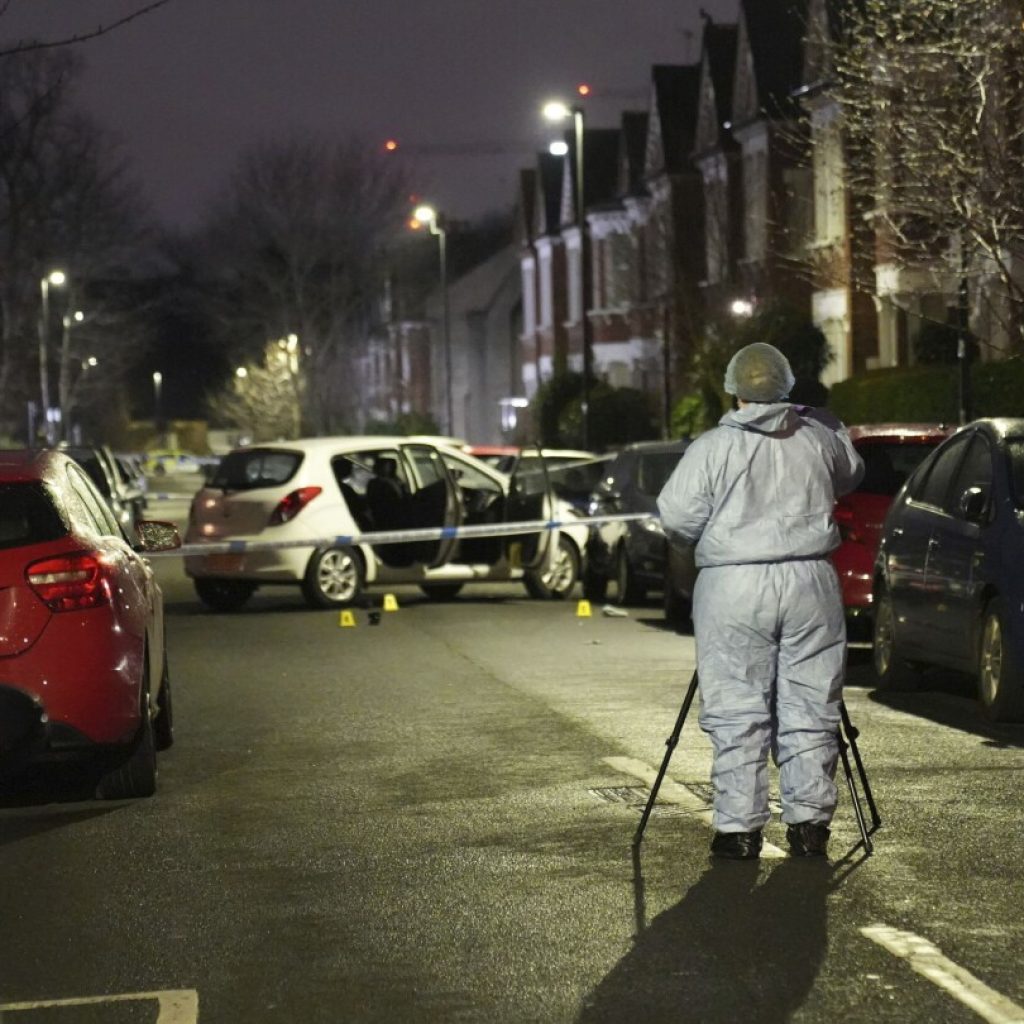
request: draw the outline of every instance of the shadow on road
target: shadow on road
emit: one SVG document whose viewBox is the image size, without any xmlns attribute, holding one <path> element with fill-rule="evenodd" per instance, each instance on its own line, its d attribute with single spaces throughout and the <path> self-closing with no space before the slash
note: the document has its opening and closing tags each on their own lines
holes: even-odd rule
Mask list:
<svg viewBox="0 0 1024 1024">
<path fill-rule="evenodd" d="M 633 947 L 587 998 L 577 1020 L 582 1024 L 632 1021 L 713 1024 L 730 1024 L 747 1019 L 766 1024 L 788 1021 L 810 992 L 827 951 L 827 896 L 833 887 L 833 870 L 825 860 L 789 859 L 776 862 L 720 862 L 709 867 L 679 903 L 658 915 L 649 925 L 644 920 L 642 897 L 638 900 L 636 936 Z"/>
</svg>

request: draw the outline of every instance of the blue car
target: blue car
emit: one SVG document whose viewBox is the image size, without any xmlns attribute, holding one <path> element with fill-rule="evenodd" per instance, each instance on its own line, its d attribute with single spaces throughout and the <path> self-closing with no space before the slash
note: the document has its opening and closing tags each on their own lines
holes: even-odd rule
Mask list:
<svg viewBox="0 0 1024 1024">
<path fill-rule="evenodd" d="M 1024 721 L 1024 419 L 987 419 L 970 423 L 934 450 L 908 479 L 895 498 L 887 516 L 874 569 L 873 594 L 875 613 L 873 662 L 881 687 L 892 689 L 912 689 L 919 685 L 922 668 L 935 665 L 968 673 L 975 677 L 982 710 L 993 721 Z"/>
</svg>

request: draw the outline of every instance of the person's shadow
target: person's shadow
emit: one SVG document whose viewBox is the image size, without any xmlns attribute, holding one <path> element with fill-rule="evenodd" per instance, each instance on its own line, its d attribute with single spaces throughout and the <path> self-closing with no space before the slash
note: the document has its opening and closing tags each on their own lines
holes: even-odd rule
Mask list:
<svg viewBox="0 0 1024 1024">
<path fill-rule="evenodd" d="M 643 927 L 643 883 L 639 873 L 635 879 L 640 930 L 630 951 L 586 999 L 577 1020 L 583 1024 L 627 1021 L 720 1024 L 749 1020 L 764 1024 L 789 1020 L 811 990 L 827 949 L 827 895 L 832 886 L 833 870 L 825 860 L 800 858 L 777 861 L 714 863 L 678 903 Z"/>
</svg>

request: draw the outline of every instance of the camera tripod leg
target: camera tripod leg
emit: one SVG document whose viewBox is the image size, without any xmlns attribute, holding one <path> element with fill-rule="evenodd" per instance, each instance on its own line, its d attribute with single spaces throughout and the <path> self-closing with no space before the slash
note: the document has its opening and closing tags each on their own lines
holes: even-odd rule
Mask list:
<svg viewBox="0 0 1024 1024">
<path fill-rule="evenodd" d="M 859 797 L 854 780 L 847 751 L 848 745 L 841 731 L 838 737 L 840 755 L 850 794 L 855 816 L 866 854 L 870 855 L 873 851 L 873 845 L 870 839 Z"/>
<path fill-rule="evenodd" d="M 693 674 L 672 733 L 666 741 L 667 749 L 654 784 L 651 791 L 633 840 L 633 847 L 638 846 L 642 841 L 646 826 L 673 752 L 678 742 L 684 723 L 697 690 L 698 682 L 698 675 L 696 669 Z"/>
<path fill-rule="evenodd" d="M 859 736 L 859 730 L 852 725 L 845 703 L 841 701 L 840 706 L 842 728 L 854 758 L 863 791 L 872 818 L 872 832 L 882 824 L 856 741 Z"/>
</svg>

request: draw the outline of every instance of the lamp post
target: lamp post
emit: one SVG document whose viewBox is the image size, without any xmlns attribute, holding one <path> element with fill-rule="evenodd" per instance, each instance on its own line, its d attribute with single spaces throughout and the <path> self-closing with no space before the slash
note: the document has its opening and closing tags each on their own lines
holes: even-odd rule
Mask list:
<svg viewBox="0 0 1024 1024">
<path fill-rule="evenodd" d="M 158 445 L 162 444 L 163 437 L 161 427 L 161 395 L 163 378 L 161 371 L 154 371 L 152 377 L 154 392 L 154 427 L 157 435 Z"/>
<path fill-rule="evenodd" d="M 38 347 L 40 382 L 41 415 L 45 428 L 47 445 L 54 442 L 51 411 L 48 361 L 49 357 L 49 336 L 50 324 L 49 293 L 50 285 L 63 286 L 67 279 L 64 271 L 54 270 L 40 280 L 41 306 L 38 328 Z"/>
<path fill-rule="evenodd" d="M 584 111 L 578 104 L 571 107 L 560 101 L 551 101 L 544 105 L 543 114 L 548 121 L 561 122 L 572 116 L 574 127 L 575 179 L 575 216 L 580 236 L 581 320 L 582 372 L 583 379 L 581 403 L 583 439 L 582 445 L 585 450 L 590 448 L 591 430 L 589 398 L 592 355 L 592 326 L 589 314 L 592 303 L 592 280 L 590 270 L 590 242 L 585 213 Z M 586 86 L 579 86 L 580 95 L 587 95 L 589 91 Z"/>
<path fill-rule="evenodd" d="M 446 433 L 451 436 L 454 432 L 452 389 L 451 338 L 450 325 L 450 309 L 447 276 L 447 234 L 442 216 L 430 205 L 420 205 L 413 213 L 413 226 L 426 225 L 432 235 L 438 237 L 440 273 L 440 285 L 442 294 L 443 322 L 443 343 L 445 374 Z"/>
</svg>

